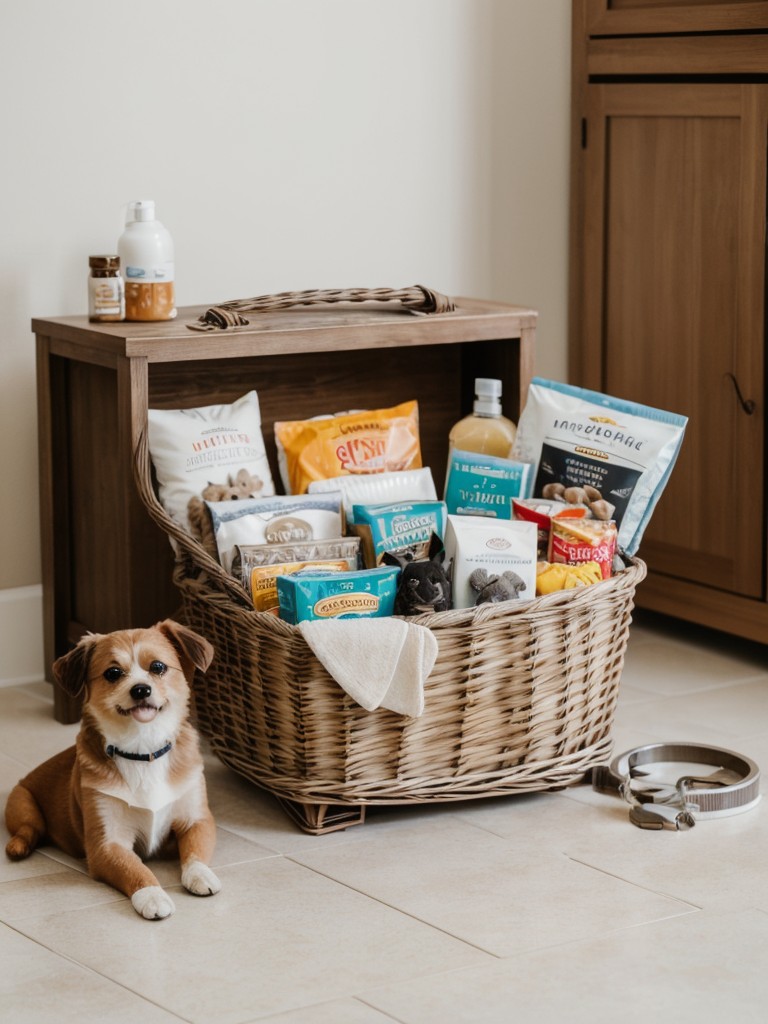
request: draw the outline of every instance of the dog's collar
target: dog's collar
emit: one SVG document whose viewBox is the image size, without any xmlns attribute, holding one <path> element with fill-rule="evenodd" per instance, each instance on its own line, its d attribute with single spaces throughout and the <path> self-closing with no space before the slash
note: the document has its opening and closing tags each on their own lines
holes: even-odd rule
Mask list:
<svg viewBox="0 0 768 1024">
<path fill-rule="evenodd" d="M 173 743 L 169 741 L 164 747 L 152 753 L 143 754 L 127 752 L 121 750 L 112 744 L 108 744 L 106 748 L 106 753 L 108 757 L 113 758 L 117 756 L 134 761 L 151 762 L 161 757 L 170 751 Z"/>
<path fill-rule="evenodd" d="M 630 820 L 639 827 L 647 829 L 688 829 L 700 818 L 709 818 L 742 812 L 754 807 L 759 800 L 760 770 L 753 760 L 743 755 L 721 748 L 683 742 L 679 743 L 657 743 L 635 748 L 618 757 L 608 766 L 604 765 L 593 768 L 592 776 L 593 788 L 623 796 L 631 805 Z M 684 773 L 675 783 L 654 781 L 652 771 L 645 771 L 643 766 L 665 765 L 677 762 L 685 765 Z M 715 767 L 716 771 L 705 774 L 692 767 L 698 765 Z M 644 783 L 643 776 L 652 776 Z"/>
</svg>

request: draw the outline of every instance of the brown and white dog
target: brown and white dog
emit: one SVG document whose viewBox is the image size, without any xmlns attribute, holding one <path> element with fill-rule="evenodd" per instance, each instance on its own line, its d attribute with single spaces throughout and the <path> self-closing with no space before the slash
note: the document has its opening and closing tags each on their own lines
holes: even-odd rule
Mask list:
<svg viewBox="0 0 768 1024">
<path fill-rule="evenodd" d="M 21 780 L 10 794 L 6 808 L 6 824 L 11 837 L 5 849 L 10 860 L 24 859 L 42 842 L 50 842 L 74 857 L 85 857 L 90 875 L 115 887 L 129 897 L 135 910 L 146 919 L 165 918 L 174 912 L 174 903 L 141 858 L 167 853 L 175 838 L 181 863 L 181 883 L 192 894 L 206 896 L 220 891 L 220 882 L 209 866 L 215 843 L 215 824 L 208 806 L 198 736 L 188 717 L 189 683 L 195 670 L 207 670 L 214 650 L 203 637 L 168 619 L 150 628 L 86 635 L 69 654 L 57 660 L 53 667 L 55 680 L 74 697 L 85 687 L 81 727 L 75 745 L 46 761 Z"/>
</svg>

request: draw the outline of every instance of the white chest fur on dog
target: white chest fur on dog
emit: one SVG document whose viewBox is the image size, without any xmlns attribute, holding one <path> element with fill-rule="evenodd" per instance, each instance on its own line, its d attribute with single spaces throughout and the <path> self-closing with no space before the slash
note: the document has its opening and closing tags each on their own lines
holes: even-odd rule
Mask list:
<svg viewBox="0 0 768 1024">
<path fill-rule="evenodd" d="M 97 801 L 106 838 L 131 848 L 136 847 L 146 856 L 151 856 L 159 850 L 167 838 L 173 821 L 193 821 L 198 819 L 206 805 L 202 769 L 173 784 L 169 780 L 169 765 L 161 759 L 151 763 L 127 761 L 116 764 L 124 781 L 113 786 L 101 787 Z"/>
</svg>

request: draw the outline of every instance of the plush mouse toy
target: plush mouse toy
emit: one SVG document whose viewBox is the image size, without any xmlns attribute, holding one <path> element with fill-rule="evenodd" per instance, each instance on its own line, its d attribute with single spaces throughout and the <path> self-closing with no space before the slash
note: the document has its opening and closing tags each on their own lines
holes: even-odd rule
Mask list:
<svg viewBox="0 0 768 1024">
<path fill-rule="evenodd" d="M 218 551 L 208 510 L 205 505 L 206 500 L 214 502 L 233 500 L 240 500 L 252 497 L 257 497 L 263 488 L 263 481 L 258 477 L 251 474 L 245 469 L 240 469 L 234 477 L 228 475 L 227 482 L 223 484 L 209 482 L 200 497 L 196 496 L 190 498 L 187 509 L 190 528 L 193 535 L 211 556 L 218 559 Z"/>
<path fill-rule="evenodd" d="M 450 580 L 443 567 L 444 551 L 442 542 L 438 535 L 432 534 L 427 558 L 412 560 L 400 555 L 389 552 L 385 553 L 382 560 L 386 564 L 399 566 L 401 570 L 395 601 L 394 611 L 396 615 L 410 616 L 424 613 L 450 610 L 452 606 Z"/>
<path fill-rule="evenodd" d="M 228 477 L 229 484 L 233 499 L 240 499 L 257 497 L 263 489 L 264 483 L 258 476 L 254 476 L 245 469 L 241 467 L 234 478 Z M 203 495 L 205 498 L 205 491 Z"/>
<path fill-rule="evenodd" d="M 469 576 L 469 583 L 472 589 L 479 594 L 474 604 L 492 603 L 514 599 L 519 599 L 520 593 L 526 589 L 526 584 L 519 575 L 512 571 L 506 571 L 500 575 L 489 576 L 485 569 L 477 569 Z"/>
<path fill-rule="evenodd" d="M 216 501 L 239 500 L 258 496 L 263 488 L 263 481 L 258 477 L 252 475 L 245 469 L 240 469 L 234 478 L 229 474 L 225 484 L 209 483 L 202 493 L 202 499 L 206 501 Z"/>
</svg>

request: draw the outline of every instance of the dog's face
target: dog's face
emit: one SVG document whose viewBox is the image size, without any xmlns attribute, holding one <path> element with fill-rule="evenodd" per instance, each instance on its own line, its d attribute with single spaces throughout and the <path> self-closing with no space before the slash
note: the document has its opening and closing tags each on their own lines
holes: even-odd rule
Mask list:
<svg viewBox="0 0 768 1024">
<path fill-rule="evenodd" d="M 133 733 L 133 725 L 146 726 L 161 716 L 163 729 L 173 735 L 186 713 L 189 693 L 187 681 L 182 670 L 178 653 L 159 630 L 118 632 L 96 640 L 90 658 L 87 678 L 89 711 L 97 721 L 104 735 Z"/>
<path fill-rule="evenodd" d="M 148 629 L 137 629 L 85 636 L 69 654 L 59 659 L 53 666 L 55 680 L 73 696 L 85 688 L 85 712 L 94 719 L 102 734 L 109 737 L 131 736 L 143 729 L 172 736 L 186 716 L 189 697 L 189 683 L 196 668 L 204 671 L 210 663 L 214 651 L 205 639 L 178 624 L 167 620 Z"/>
</svg>

